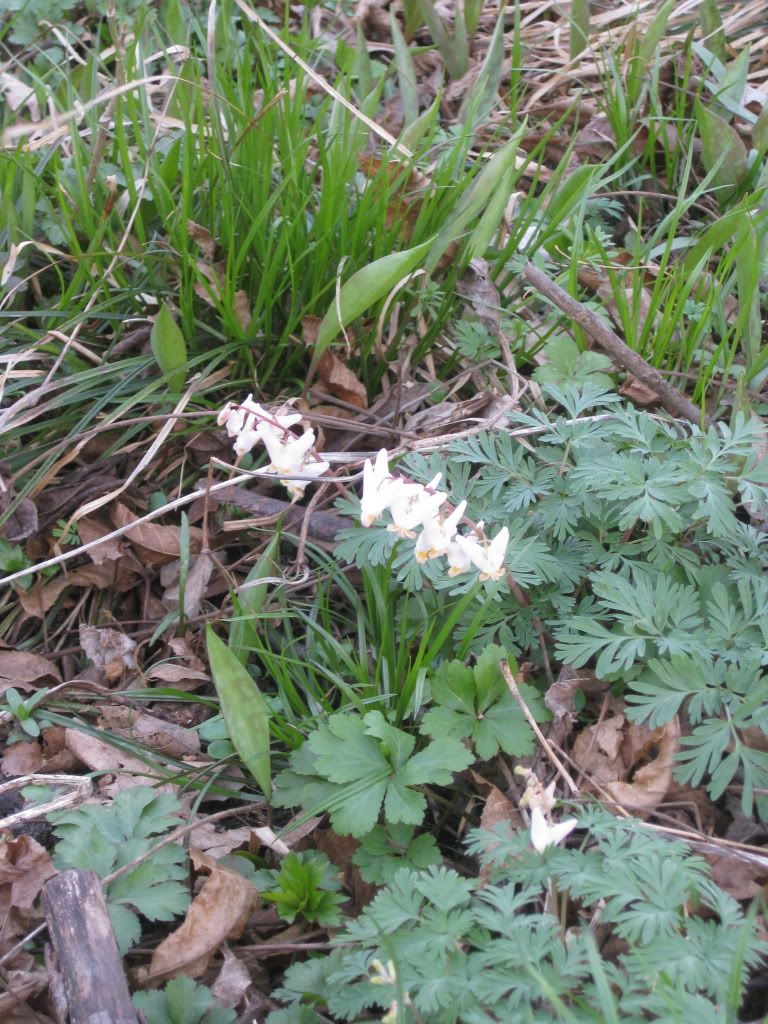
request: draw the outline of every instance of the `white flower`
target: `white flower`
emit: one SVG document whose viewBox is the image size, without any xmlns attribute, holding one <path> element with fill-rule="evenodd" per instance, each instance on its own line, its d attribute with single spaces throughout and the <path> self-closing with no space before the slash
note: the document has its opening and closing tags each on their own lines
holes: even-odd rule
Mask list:
<svg viewBox="0 0 768 1024">
<path fill-rule="evenodd" d="M 505 574 L 505 566 L 504 561 L 509 540 L 509 531 L 505 526 L 493 540 L 473 548 L 470 556 L 473 563 L 480 572 L 479 580 L 498 579 Z"/>
<path fill-rule="evenodd" d="M 389 471 L 387 459 L 387 450 L 383 448 L 378 453 L 374 464 L 369 460 L 365 461 L 363 469 L 363 491 L 361 501 L 361 523 L 362 527 L 368 527 L 382 515 L 398 497 L 402 496 L 403 488 L 407 486 L 401 478 L 393 477 Z"/>
<path fill-rule="evenodd" d="M 539 854 L 551 845 L 557 845 L 565 839 L 578 824 L 577 819 L 570 819 L 553 825 L 549 824 L 542 809 L 534 805 L 531 814 L 530 834 L 532 844 Z"/>
<path fill-rule="evenodd" d="M 313 430 L 307 430 L 301 437 L 297 437 L 284 429 L 269 422 L 263 421 L 259 425 L 258 432 L 267 450 L 271 461 L 268 470 L 287 476 L 293 473 L 315 477 L 322 475 L 329 467 L 328 463 L 318 459 L 310 453 L 316 438 Z M 294 500 L 302 497 L 308 481 L 303 480 L 286 479 L 282 481 Z"/>
<path fill-rule="evenodd" d="M 416 543 L 415 552 L 417 561 L 421 563 L 446 554 L 462 517 L 467 503 L 463 500 L 444 521 L 436 516 L 424 522 L 423 529 Z"/>
<path fill-rule="evenodd" d="M 330 464 L 326 461 L 318 460 L 313 462 L 305 463 L 301 468 L 302 475 L 314 477 L 319 477 L 328 470 Z M 307 485 L 311 481 L 303 480 L 281 480 L 291 495 L 293 501 L 300 499 L 303 495 Z"/>
<path fill-rule="evenodd" d="M 245 425 L 240 428 L 234 443 L 234 450 L 237 456 L 241 457 L 251 451 L 262 439 L 258 427 L 255 428 L 249 425 Z"/>
<path fill-rule="evenodd" d="M 414 538 L 414 529 L 435 518 L 438 509 L 447 498 L 447 493 L 434 491 L 442 475 L 438 474 L 426 487 L 416 484 L 411 485 L 403 484 L 395 498 L 390 502 L 390 512 L 394 522 L 386 528 L 401 537 Z"/>
</svg>

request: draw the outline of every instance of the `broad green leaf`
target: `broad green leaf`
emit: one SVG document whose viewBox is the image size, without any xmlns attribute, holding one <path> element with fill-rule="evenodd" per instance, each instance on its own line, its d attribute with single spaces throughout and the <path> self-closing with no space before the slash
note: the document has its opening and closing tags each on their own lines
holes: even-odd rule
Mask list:
<svg viewBox="0 0 768 1024">
<path fill-rule="evenodd" d="M 279 533 L 276 533 L 259 559 L 250 571 L 243 586 L 236 595 L 235 602 L 237 617 L 231 621 L 229 629 L 229 647 L 231 651 L 244 666 L 248 660 L 255 643 L 255 629 L 254 620 L 263 609 L 269 591 L 268 584 L 252 585 L 265 578 L 278 575 L 275 557 L 279 543 Z"/>
<path fill-rule="evenodd" d="M 498 102 L 498 91 L 504 68 L 504 24 L 506 7 L 503 3 L 481 68 L 461 104 L 457 118 L 459 123 L 471 126 L 479 124 Z"/>
<path fill-rule="evenodd" d="M 367 44 L 360 19 L 358 20 L 356 30 L 356 40 L 354 66 L 354 72 L 358 86 L 358 95 L 365 98 L 373 91 L 373 76 L 370 57 Z"/>
<path fill-rule="evenodd" d="M 469 57 L 468 44 L 464 22 L 458 15 L 460 11 L 460 4 L 456 5 L 455 9 L 457 13 L 453 38 L 449 34 L 443 20 L 438 13 L 432 0 L 417 0 L 419 9 L 433 39 L 444 61 L 447 70 L 451 78 L 458 79 L 464 75 L 467 69 Z"/>
<path fill-rule="evenodd" d="M 455 210 L 431 245 L 425 264 L 428 273 L 432 272 L 451 243 L 462 235 L 472 221 L 487 205 L 496 191 L 505 179 L 516 158 L 520 134 L 525 129 L 522 125 L 511 140 L 494 154 L 458 202 Z"/>
<path fill-rule="evenodd" d="M 768 149 L 768 103 L 767 101 L 756 121 L 752 127 L 752 138 L 753 144 L 760 154 L 764 155 Z"/>
<path fill-rule="evenodd" d="M 746 358 L 747 370 L 751 369 L 760 354 L 762 343 L 762 329 L 759 285 L 761 273 L 760 248 L 757 233 L 751 222 L 748 214 L 743 212 L 743 226 L 736 241 L 736 257 L 735 261 L 738 297 L 740 309 L 739 319 L 742 330 L 742 344 Z"/>
<path fill-rule="evenodd" d="M 411 123 L 406 125 L 399 139 L 401 145 L 413 152 L 424 137 L 430 133 L 436 124 L 442 98 L 442 93 L 439 91 L 432 104 Z"/>
<path fill-rule="evenodd" d="M 394 49 L 395 63 L 397 71 L 399 92 L 403 109 L 404 124 L 409 125 L 416 121 L 419 107 L 416 74 L 412 56 L 401 29 L 393 8 L 390 8 L 390 30 Z"/>
<path fill-rule="evenodd" d="M 734 193 L 747 174 L 747 154 L 746 147 L 737 133 L 726 121 L 697 101 L 696 106 L 696 115 L 702 142 L 702 158 L 707 171 L 712 173 L 712 183 L 717 190 L 717 196 L 720 201 L 727 201 Z"/>
<path fill-rule="evenodd" d="M 724 108 L 730 118 L 730 111 L 735 106 L 741 106 L 750 65 L 750 47 L 745 47 L 739 54 L 736 59 L 727 66 L 724 74 L 718 83 L 716 99 L 722 102 Z"/>
<path fill-rule="evenodd" d="M 186 376 L 183 368 L 187 361 L 187 352 L 185 340 L 166 304 L 163 304 L 155 319 L 150 336 L 150 343 L 153 354 L 163 374 L 168 376 L 168 387 L 171 392 L 179 392 L 184 384 Z"/>
<path fill-rule="evenodd" d="M 572 0 L 570 14 L 570 57 L 573 61 L 588 45 L 590 26 L 590 15 L 589 0 Z"/>
<path fill-rule="evenodd" d="M 699 9 L 699 16 L 704 44 L 720 61 L 724 62 L 726 58 L 726 40 L 721 16 L 718 7 L 717 0 L 702 0 Z"/>
<path fill-rule="evenodd" d="M 235 654 L 219 638 L 209 623 L 206 628 L 206 640 L 211 672 L 231 741 L 244 764 L 267 797 L 271 797 L 272 788 L 269 726 L 270 714 L 269 706 L 252 678 Z"/>
<path fill-rule="evenodd" d="M 346 326 L 371 306 L 384 297 L 405 277 L 415 270 L 433 244 L 431 240 L 413 248 L 382 257 L 358 271 L 341 287 L 338 305 L 334 298 L 320 325 L 312 362 L 313 368 L 323 353 L 337 336 L 342 326 Z"/>
</svg>

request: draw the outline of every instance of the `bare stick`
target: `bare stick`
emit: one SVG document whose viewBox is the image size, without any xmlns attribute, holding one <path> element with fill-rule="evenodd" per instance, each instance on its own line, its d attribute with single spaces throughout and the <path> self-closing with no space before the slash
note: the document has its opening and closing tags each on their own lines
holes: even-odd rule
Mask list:
<svg viewBox="0 0 768 1024">
<path fill-rule="evenodd" d="M 523 273 L 525 280 L 582 328 L 588 336 L 618 364 L 648 386 L 658 395 L 660 403 L 667 412 L 696 424 L 709 421 L 702 411 L 668 382 L 659 370 L 649 365 L 641 356 L 626 345 L 615 333 L 606 320 L 575 299 L 544 273 L 530 263 L 526 263 Z"/>
<path fill-rule="evenodd" d="M 49 881 L 43 889 L 43 903 L 57 961 L 63 980 L 70 1021 L 74 1024 L 92 1024 L 103 1019 L 117 1024 L 138 1024 L 138 1017 L 132 1001 L 99 878 L 93 871 L 72 870 L 61 873 Z"/>
<path fill-rule="evenodd" d="M 553 765 L 570 790 L 571 794 L 578 795 L 579 791 L 576 784 L 556 754 L 536 722 L 522 697 L 513 674 L 506 660 L 500 660 L 500 667 L 505 680 L 510 691 L 518 703 L 525 717 Z"/>
</svg>

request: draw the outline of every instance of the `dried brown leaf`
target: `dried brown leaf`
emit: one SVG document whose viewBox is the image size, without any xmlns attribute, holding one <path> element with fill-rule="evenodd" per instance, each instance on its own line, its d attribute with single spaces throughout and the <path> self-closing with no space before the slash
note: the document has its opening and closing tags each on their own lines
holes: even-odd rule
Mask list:
<svg viewBox="0 0 768 1024">
<path fill-rule="evenodd" d="M 136 670 L 135 652 L 136 642 L 123 633 L 113 628 L 99 628 L 80 624 L 79 637 L 82 649 L 88 659 L 96 668 L 104 671 L 108 680 L 113 681 L 121 678 L 125 671 Z"/>
<path fill-rule="evenodd" d="M 242 874 L 221 866 L 215 859 L 192 846 L 190 856 L 196 870 L 209 872 L 209 876 L 193 900 L 181 925 L 161 942 L 153 954 L 149 971 L 143 978 L 144 982 L 156 984 L 169 978 L 180 976 L 199 977 L 206 969 L 214 953 L 224 941 L 240 937 L 257 901 L 258 891 Z"/>
<path fill-rule="evenodd" d="M 218 975 L 211 988 L 216 1006 L 224 1008 L 235 1008 L 245 996 L 252 983 L 251 975 L 247 967 L 225 944 L 222 949 L 224 963 Z"/>
<path fill-rule="evenodd" d="M 236 292 L 233 299 L 233 311 L 240 327 L 245 331 L 249 326 L 252 316 L 250 301 L 247 292 L 241 289 Z"/>
<path fill-rule="evenodd" d="M 319 361 L 317 367 L 317 375 L 329 393 L 343 401 L 358 408 L 365 409 L 369 406 L 366 388 L 353 372 L 330 349 L 326 349 Z"/>
<path fill-rule="evenodd" d="M 198 688 L 206 682 L 210 681 L 210 675 L 206 672 L 199 669 L 194 669 L 178 663 L 164 662 L 149 669 L 145 676 L 148 681 L 166 683 L 178 689 L 192 690 Z"/>
<path fill-rule="evenodd" d="M 87 554 L 95 564 L 100 565 L 105 562 L 114 561 L 121 558 L 126 553 L 126 546 L 119 537 L 104 542 L 88 550 Z M 78 533 L 82 542 L 88 544 L 103 537 L 112 532 L 112 527 L 95 516 L 86 516 L 78 521 Z"/>
<path fill-rule="evenodd" d="M 51 680 L 61 683 L 61 676 L 57 666 L 46 658 L 30 652 L 0 649 L 0 681 L 11 685 L 28 684 L 43 685 L 50 684 Z"/>
<path fill-rule="evenodd" d="M 189 618 L 193 618 L 199 614 L 208 583 L 213 570 L 214 564 L 210 555 L 206 550 L 193 559 L 186 578 L 184 592 L 184 613 Z M 172 610 L 177 610 L 180 593 L 180 582 L 166 588 L 163 595 L 163 599 L 167 607 Z"/>
<path fill-rule="evenodd" d="M 626 379 L 619 392 L 622 396 L 626 398 L 638 407 L 645 407 L 658 404 L 659 400 L 658 394 L 650 387 L 631 374 L 627 373 Z"/>
<path fill-rule="evenodd" d="M 203 254 L 211 263 L 215 257 L 216 243 L 210 231 L 206 228 L 189 219 L 187 221 L 187 230 L 190 237 L 200 248 Z"/>
<path fill-rule="evenodd" d="M 606 782 L 604 788 L 620 805 L 630 810 L 642 812 L 652 811 L 663 801 L 672 782 L 672 772 L 680 735 L 679 720 L 675 718 L 661 727 L 652 731 L 641 725 L 633 724 L 628 731 L 624 757 L 628 771 L 634 772 L 631 782 L 619 781 Z M 645 760 L 641 767 L 635 767 Z"/>
<path fill-rule="evenodd" d="M 92 564 L 84 565 L 67 574 L 58 577 L 45 584 L 38 582 L 27 591 L 17 590 L 17 596 L 27 616 L 42 618 L 69 586 L 103 589 L 113 589 L 119 592 L 124 592 L 135 586 L 137 575 L 121 562 L 106 562 L 100 565 Z"/>
<path fill-rule="evenodd" d="M 33 774 L 39 771 L 43 764 L 43 754 L 39 743 L 35 741 L 21 741 L 9 745 L 5 748 L 0 765 L 0 770 L 5 777 L 14 777 Z"/>
<path fill-rule="evenodd" d="M 572 753 L 573 760 L 589 779 L 601 785 L 624 778 L 626 767 L 620 753 L 623 736 L 624 716 L 619 715 L 605 719 L 582 730 L 576 737 Z"/>
<path fill-rule="evenodd" d="M 127 531 L 125 535 L 137 549 L 142 558 L 149 564 L 161 564 L 180 557 L 181 552 L 180 541 L 180 529 L 175 526 L 160 525 L 155 523 L 142 523 Z M 127 526 L 137 518 L 122 503 L 116 503 L 112 511 L 114 525 L 119 528 Z M 190 552 L 198 554 L 202 541 L 202 532 L 199 528 L 191 527 L 189 531 Z"/>
<path fill-rule="evenodd" d="M 0 919 L 2 926 L 0 937 L 0 951 L 5 951 L 14 945 L 17 939 L 26 933 L 31 922 L 40 916 L 34 908 L 41 890 L 46 881 L 57 873 L 48 851 L 29 835 L 22 835 L 0 843 Z M 27 966 L 25 953 L 19 960 L 14 960 L 12 964 L 18 967 Z"/>
<path fill-rule="evenodd" d="M 182 758 L 199 754 L 201 747 L 199 733 L 171 722 L 165 721 L 152 715 L 124 706 L 105 705 L 99 708 L 100 715 L 98 724 L 116 735 L 134 740 L 151 749 L 170 757 Z"/>
</svg>

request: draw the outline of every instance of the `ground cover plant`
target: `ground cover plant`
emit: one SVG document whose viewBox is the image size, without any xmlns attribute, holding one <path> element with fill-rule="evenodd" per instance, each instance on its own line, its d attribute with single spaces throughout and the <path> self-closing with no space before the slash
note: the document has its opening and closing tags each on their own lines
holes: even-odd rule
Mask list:
<svg viewBox="0 0 768 1024">
<path fill-rule="evenodd" d="M 0 11 L 0 737 L 0 892 L 0 1017 L 14 1024 L 64 1019 L 45 951 L 45 882 L 59 871 L 96 872 L 135 1006 L 143 1024 L 314 1024 L 318 1022 L 753 1021 L 767 1019 L 764 845 L 768 819 L 768 633 L 765 289 L 768 114 L 762 3 L 448 3 L 421 0 L 309 6 L 32 0 Z"/>
</svg>

